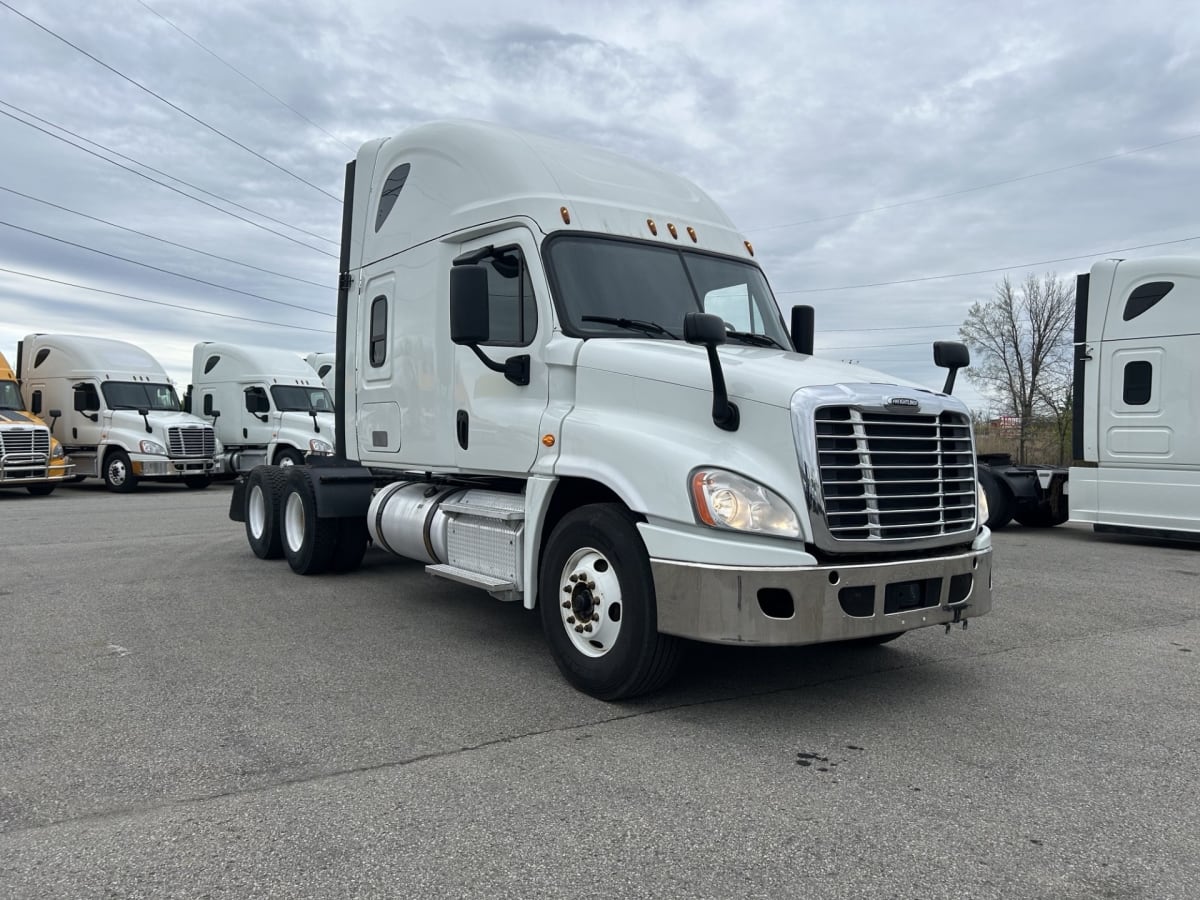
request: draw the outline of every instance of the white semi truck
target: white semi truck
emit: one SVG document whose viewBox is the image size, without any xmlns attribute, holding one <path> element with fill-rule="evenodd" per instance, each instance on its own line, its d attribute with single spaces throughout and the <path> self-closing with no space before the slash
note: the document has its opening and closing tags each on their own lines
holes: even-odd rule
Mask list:
<svg viewBox="0 0 1200 900">
<path fill-rule="evenodd" d="M 313 352 L 305 355 L 305 360 L 318 374 L 326 388 L 330 391 L 334 390 L 335 368 L 335 353 Z"/>
<path fill-rule="evenodd" d="M 202 489 L 209 485 L 219 449 L 212 426 L 182 411 L 179 399 L 162 365 L 147 351 L 124 341 L 78 335 L 30 334 L 18 345 L 17 370 L 22 392 L 29 409 L 41 416 L 44 410 L 61 410 L 62 416 L 51 419 L 51 428 L 73 461 L 75 478 L 102 477 L 109 489 L 119 492 L 132 491 L 140 480 L 181 481 L 189 488 Z"/>
<path fill-rule="evenodd" d="M 309 453 L 329 455 L 333 452 L 334 434 L 333 401 L 318 375 L 297 353 L 279 349 L 217 342 L 201 342 L 194 346 L 192 378 L 184 403 L 190 412 L 212 422 L 223 451 L 219 461 L 222 473 L 246 472 L 258 465 L 290 466 L 301 463 Z"/>
<path fill-rule="evenodd" d="M 1069 477 L 1070 520 L 1094 525 L 1096 531 L 1128 532 L 1200 541 L 1200 257 L 1163 257 L 1133 260 L 1105 259 L 1077 278 L 1075 339 L 1073 463 Z"/>
<path fill-rule="evenodd" d="M 953 396 L 812 356 L 812 308 L 796 307 L 789 334 L 752 247 L 711 199 L 684 178 L 592 148 L 479 123 L 437 123 L 365 144 L 346 169 L 335 374 L 336 453 L 293 468 L 258 467 L 236 486 L 229 511 L 260 558 L 283 556 L 301 575 L 355 568 L 370 536 L 377 547 L 424 562 L 429 572 L 538 609 L 551 653 L 568 681 L 596 697 L 617 700 L 659 687 L 674 673 L 685 639 L 755 645 L 795 645 L 837 641 L 881 644 L 915 628 L 963 624 L 992 607 L 991 544 L 976 474 L 969 410 Z M 966 363 L 964 346 L 936 347 L 951 370 Z"/>
</svg>

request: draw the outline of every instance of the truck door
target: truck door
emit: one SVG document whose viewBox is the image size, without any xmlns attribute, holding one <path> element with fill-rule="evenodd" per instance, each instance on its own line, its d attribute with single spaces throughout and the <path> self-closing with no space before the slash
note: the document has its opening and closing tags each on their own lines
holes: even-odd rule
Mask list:
<svg viewBox="0 0 1200 900">
<path fill-rule="evenodd" d="M 494 255 L 479 262 L 488 272 L 490 338 L 479 348 L 491 359 L 501 362 L 514 355 L 530 356 L 530 376 L 528 385 L 513 384 L 504 374 L 489 370 L 469 347 L 454 346 L 453 415 L 456 461 L 460 468 L 484 472 L 513 473 L 528 472 L 538 454 L 541 436 L 538 429 L 548 400 L 547 373 L 542 351 L 552 323 L 548 291 L 533 238 L 526 229 L 514 229 L 462 244 L 459 253 L 469 253 L 492 244 Z"/>
</svg>

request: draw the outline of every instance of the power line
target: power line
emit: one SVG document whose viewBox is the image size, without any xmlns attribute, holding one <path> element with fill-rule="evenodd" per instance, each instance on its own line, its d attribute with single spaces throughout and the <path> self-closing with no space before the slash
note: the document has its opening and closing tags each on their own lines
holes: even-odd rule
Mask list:
<svg viewBox="0 0 1200 900">
<path fill-rule="evenodd" d="M 797 294 L 816 293 L 889 286 L 986 274 L 1095 257 L 1127 252 L 1200 240 L 1200 235 L 1180 239 L 1092 252 L 1073 256 L 1008 265 L 986 269 L 880 282 L 809 289 L 777 290 L 776 294 Z"/>
<path fill-rule="evenodd" d="M 306 248 L 335 259 L 337 255 L 266 226 L 190 194 L 182 190 L 98 153 L 90 149 L 1 109 L 0 114 L 93 156 L 121 169 L 167 189 L 216 211 Z M 191 188 L 210 195 L 239 208 L 247 209 L 234 202 L 194 186 L 135 160 L 130 161 L 184 184 Z M 298 231 L 304 230 L 252 210 L 248 210 L 253 214 Z M 15 109 L 40 121 L 45 121 L 10 103 L 0 99 L 0 104 Z M 89 139 L 80 138 L 118 156 L 129 159 L 123 155 Z M 74 133 L 52 123 L 46 123 L 78 138 Z M 333 244 L 338 242 L 315 235 L 319 239 Z"/>
<path fill-rule="evenodd" d="M 226 257 L 140 231 L 97 217 L 0 185 L 0 190 L 49 207 L 73 214 L 92 221 L 135 235 L 212 258 L 266 274 L 321 288 L 330 288 L 328 285 L 285 274 Z"/>
<path fill-rule="evenodd" d="M 780 224 L 747 229 L 747 233 L 753 233 L 787 228 L 829 221 L 893 209 L 952 197 L 1083 167 L 1182 142 L 1200 138 L 1200 132 L 1165 141 L 1045 170 L 996 181 L 985 183 L 962 189 L 878 206 L 854 211 Z"/>
<path fill-rule="evenodd" d="M 930 325 L 920 325 L 904 326 L 857 328 L 821 329 L 821 333 L 866 332 L 893 331 L 904 330 L 938 329 L 952 327 L 958 327 L 957 324 L 932 324 Z"/>
<path fill-rule="evenodd" d="M 16 9 L 4 0 L 0 0 L 0 4 L 54 38 L 69 46 L 129 83 L 154 97 L 191 120 L 278 170 L 321 193 L 340 204 L 341 200 L 333 194 L 284 167 L 201 119 L 132 78 L 30 17 Z"/>
<path fill-rule="evenodd" d="M 294 309 L 333 317 L 334 313 L 320 310 L 272 298 L 192 276 L 124 257 L 14 224 L 0 219 L 0 226 L 6 227 L 100 255 L 106 257 L 197 283 Z"/>
<path fill-rule="evenodd" d="M 920 346 L 931 346 L 931 341 L 920 341 L 916 342 L 897 343 L 870 345 L 842 345 L 830 347 L 817 348 L 817 352 L 823 352 L 831 350 L 860 349 L 890 349 L 899 347 Z"/>
<path fill-rule="evenodd" d="M 215 59 L 257 88 L 269 97 L 330 138 L 352 153 L 356 150 L 341 140 L 282 99 L 258 82 L 213 51 L 189 33 L 185 31 L 174 22 L 141 0 L 136 0 L 139 4 Z"/>
<path fill-rule="evenodd" d="M 326 329 L 318 329 L 257 319 L 212 311 L 188 306 L 147 299 L 139 296 L 112 291 L 51 278 L 8 268 L 0 267 L 1 272 L 98 293 L 194 313 L 250 322 L 256 324 L 326 334 L 336 333 Z"/>
</svg>

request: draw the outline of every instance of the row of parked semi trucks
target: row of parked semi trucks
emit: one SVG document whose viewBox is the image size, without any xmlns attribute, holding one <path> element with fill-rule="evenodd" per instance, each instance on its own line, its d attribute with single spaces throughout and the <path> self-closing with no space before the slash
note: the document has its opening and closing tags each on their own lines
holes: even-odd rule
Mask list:
<svg viewBox="0 0 1200 900">
<path fill-rule="evenodd" d="M 288 466 L 302 462 L 307 455 L 333 452 L 333 399 L 321 376 L 332 377 L 332 354 L 301 355 L 273 348 L 211 342 L 196 343 L 193 353 L 193 377 L 182 399 L 155 356 L 126 341 L 78 335 L 32 334 L 18 344 L 15 368 L 0 354 L 0 487 L 24 487 L 31 495 L 49 495 L 59 483 L 100 477 L 114 492 L 132 491 L 141 480 L 179 481 L 194 489 L 205 489 L 214 477 L 245 472 L 260 464 Z"/>
</svg>

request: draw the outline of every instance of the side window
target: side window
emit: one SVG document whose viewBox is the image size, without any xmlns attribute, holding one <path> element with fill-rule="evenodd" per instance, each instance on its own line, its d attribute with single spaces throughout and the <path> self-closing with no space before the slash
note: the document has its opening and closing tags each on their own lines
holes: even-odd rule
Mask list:
<svg viewBox="0 0 1200 900">
<path fill-rule="evenodd" d="M 1123 321 L 1129 321 L 1139 316 L 1155 305 L 1169 293 L 1175 285 L 1171 282 L 1153 282 L 1138 286 L 1131 293 L 1127 300 L 1123 313 Z"/>
<path fill-rule="evenodd" d="M 375 298 L 372 302 L 370 313 L 369 361 L 371 366 L 377 368 L 383 365 L 387 356 L 387 298 L 381 295 Z"/>
<path fill-rule="evenodd" d="M 246 410 L 252 413 L 264 413 L 270 411 L 270 403 L 264 388 L 260 387 L 251 387 L 244 390 L 245 398 L 245 406 Z"/>
<path fill-rule="evenodd" d="M 1137 406 L 1148 404 L 1151 398 L 1153 366 L 1149 361 L 1131 361 L 1124 367 L 1123 394 L 1123 401 L 1126 405 Z"/>
<path fill-rule="evenodd" d="M 390 214 L 407 179 L 411 167 L 409 163 L 404 163 L 392 170 L 385 182 L 380 198 L 375 226 L 375 231 L 378 232 Z"/>
<path fill-rule="evenodd" d="M 489 338 L 486 345 L 515 346 L 525 346 L 533 342 L 537 329 L 537 308 L 531 281 L 520 250 L 514 247 L 503 250 L 501 254 L 483 263 L 488 275 L 489 299 Z"/>
<path fill-rule="evenodd" d="M 97 411 L 101 409 L 99 394 L 96 385 L 89 383 L 81 383 L 74 386 L 74 409 L 78 411 Z"/>
<path fill-rule="evenodd" d="M 31 399 L 31 411 L 36 415 L 40 415 L 42 410 L 42 394 L 41 390 L 36 390 L 32 392 Z"/>
<path fill-rule="evenodd" d="M 704 311 L 722 317 L 734 330 L 754 333 L 756 321 L 755 309 L 746 284 L 738 284 L 710 291 L 704 296 Z"/>
</svg>

